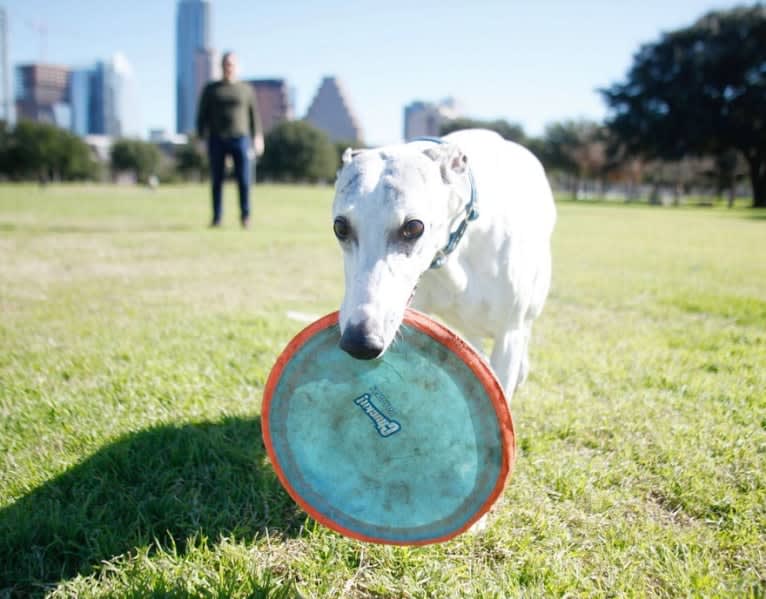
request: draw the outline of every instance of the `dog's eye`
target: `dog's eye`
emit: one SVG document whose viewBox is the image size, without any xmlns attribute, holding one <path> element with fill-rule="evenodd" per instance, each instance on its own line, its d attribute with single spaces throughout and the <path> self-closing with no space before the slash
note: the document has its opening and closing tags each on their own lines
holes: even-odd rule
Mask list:
<svg viewBox="0 0 766 599">
<path fill-rule="evenodd" d="M 346 219 L 340 217 L 335 219 L 333 225 L 333 229 L 334 233 L 338 240 L 343 241 L 347 240 L 350 234 L 350 228 L 348 223 Z"/>
<path fill-rule="evenodd" d="M 407 241 L 412 241 L 421 237 L 424 231 L 424 224 L 422 221 L 413 219 L 406 222 L 401 228 L 400 233 L 402 238 Z"/>
</svg>

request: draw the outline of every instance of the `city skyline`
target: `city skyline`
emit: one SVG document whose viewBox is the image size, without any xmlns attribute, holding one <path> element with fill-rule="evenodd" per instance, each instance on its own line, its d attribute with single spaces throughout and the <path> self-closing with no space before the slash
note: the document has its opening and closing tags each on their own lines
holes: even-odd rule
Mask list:
<svg viewBox="0 0 766 599">
<path fill-rule="evenodd" d="M 334 75 L 343 81 L 369 144 L 392 143 L 402 139 L 404 106 L 418 100 L 433 102 L 452 95 L 464 103 L 466 116 L 491 119 L 502 118 L 521 125 L 529 135 L 541 134 L 546 123 L 571 118 L 603 119 L 605 108 L 596 90 L 624 77 L 640 44 L 657 40 L 661 32 L 689 25 L 708 10 L 731 8 L 736 2 L 689 0 L 670 3 L 649 0 L 639 8 L 592 0 L 576 4 L 550 0 L 538 3 L 483 2 L 476 10 L 424 0 L 416 5 L 395 0 L 382 7 L 327 2 L 316 5 L 301 0 L 278 5 L 257 5 L 239 0 L 214 0 L 211 4 L 211 45 L 218 51 L 234 49 L 240 58 L 243 79 L 280 78 L 295 89 L 295 116 L 302 119 L 324 76 Z M 133 63 L 144 132 L 153 129 L 175 130 L 175 17 L 178 1 L 155 2 L 137 0 L 116 19 L 93 0 L 77 0 L 53 4 L 39 0 L 3 3 L 9 18 L 9 57 L 11 65 L 41 61 L 66 65 L 89 64 L 99 57 L 122 52 Z"/>
<path fill-rule="evenodd" d="M 140 137 L 143 133 L 140 129 L 140 117 L 134 93 L 133 70 L 128 60 L 122 54 L 118 53 L 106 60 L 98 60 L 88 66 L 54 65 L 43 63 L 24 63 L 15 65 L 15 117 L 52 124 L 81 136 L 100 135 L 111 137 Z"/>
</svg>

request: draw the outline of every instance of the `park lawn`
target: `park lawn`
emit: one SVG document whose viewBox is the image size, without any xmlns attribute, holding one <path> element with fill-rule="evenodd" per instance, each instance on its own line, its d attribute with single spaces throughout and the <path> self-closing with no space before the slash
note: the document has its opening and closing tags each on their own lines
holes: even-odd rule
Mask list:
<svg viewBox="0 0 766 599">
<path fill-rule="evenodd" d="M 225 228 L 209 231 L 207 190 L 200 186 L 159 188 L 4 185 L 0 193 L 0 597 L 34 594 L 80 597 L 330 597 L 764 596 L 766 589 L 766 213 L 746 209 L 674 208 L 562 202 L 554 242 L 554 282 L 551 296 L 532 336 L 532 376 L 513 401 L 519 451 L 511 483 L 494 509 L 486 532 L 423 548 L 376 546 L 345 539 L 308 519 L 279 486 L 260 442 L 259 408 L 265 379 L 278 352 L 304 325 L 288 316 L 289 311 L 318 315 L 337 309 L 342 293 L 342 267 L 328 219 L 332 188 L 258 186 L 251 232 L 238 229 L 233 188 L 227 188 Z"/>
</svg>

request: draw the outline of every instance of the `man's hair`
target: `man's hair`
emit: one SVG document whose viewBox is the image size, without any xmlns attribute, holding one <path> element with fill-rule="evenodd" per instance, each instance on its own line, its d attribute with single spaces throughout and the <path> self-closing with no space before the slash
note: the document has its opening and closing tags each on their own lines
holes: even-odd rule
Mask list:
<svg viewBox="0 0 766 599">
<path fill-rule="evenodd" d="M 221 61 L 222 68 L 227 59 L 235 55 L 236 54 L 232 51 L 226 51 L 222 56 Z"/>
</svg>

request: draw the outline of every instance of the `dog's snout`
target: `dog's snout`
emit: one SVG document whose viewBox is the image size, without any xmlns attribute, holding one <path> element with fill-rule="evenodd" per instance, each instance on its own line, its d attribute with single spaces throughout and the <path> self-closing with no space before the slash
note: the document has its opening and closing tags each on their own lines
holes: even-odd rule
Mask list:
<svg viewBox="0 0 766 599">
<path fill-rule="evenodd" d="M 357 359 L 368 360 L 376 358 L 382 354 L 384 347 L 383 339 L 378 335 L 372 334 L 364 325 L 358 324 L 356 325 L 348 325 L 345 329 L 341 337 L 340 344 L 341 349 Z"/>
</svg>

